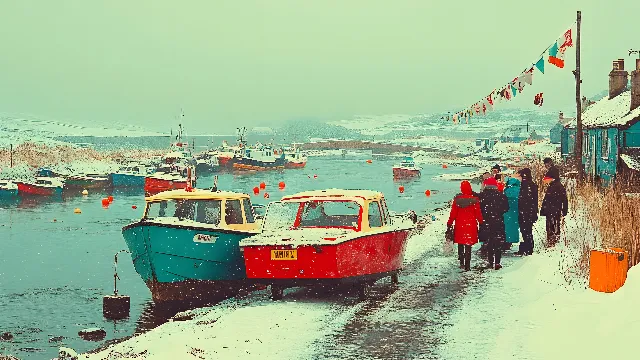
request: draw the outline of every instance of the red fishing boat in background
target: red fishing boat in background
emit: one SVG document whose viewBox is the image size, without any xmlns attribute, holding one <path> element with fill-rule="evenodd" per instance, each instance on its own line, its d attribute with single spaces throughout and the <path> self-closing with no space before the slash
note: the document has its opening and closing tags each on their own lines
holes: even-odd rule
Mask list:
<svg viewBox="0 0 640 360">
<path fill-rule="evenodd" d="M 410 231 L 415 228 L 417 217 L 414 212 L 409 212 L 409 216 L 391 216 L 382 193 L 363 190 L 331 190 L 304 192 L 285 197 L 269 205 L 264 222 L 262 233 L 242 240 L 240 246 L 244 256 L 247 278 L 261 284 L 270 284 L 273 300 L 282 298 L 284 288 L 320 284 L 354 284 L 358 289 L 361 297 L 366 297 L 372 284 L 383 277 L 390 276 L 393 282 L 398 283 L 398 271 L 402 269 L 405 250 Z"/>
<path fill-rule="evenodd" d="M 38 196 L 48 196 L 61 195 L 64 187 L 64 182 L 58 178 L 44 177 L 37 177 L 35 181 L 31 182 L 15 182 L 18 187 L 18 194 L 22 196 L 29 196 L 33 195 Z"/>
<path fill-rule="evenodd" d="M 187 167 L 174 165 L 172 166 L 167 166 L 159 168 L 154 174 L 146 176 L 144 187 L 147 196 L 153 195 L 168 190 L 185 189 L 191 180 L 195 175 L 191 167 Z M 195 181 L 193 181 L 192 186 L 195 186 Z"/>
<path fill-rule="evenodd" d="M 414 161 L 412 157 L 405 157 L 400 164 L 394 165 L 393 170 L 393 175 L 395 179 L 419 177 L 421 176 L 421 168 L 416 166 Z"/>
</svg>

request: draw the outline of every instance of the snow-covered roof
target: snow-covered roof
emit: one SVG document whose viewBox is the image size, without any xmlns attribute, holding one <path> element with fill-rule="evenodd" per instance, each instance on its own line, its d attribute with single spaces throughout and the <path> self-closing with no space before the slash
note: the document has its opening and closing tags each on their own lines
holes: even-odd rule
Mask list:
<svg viewBox="0 0 640 360">
<path fill-rule="evenodd" d="M 627 125 L 631 121 L 640 116 L 640 107 L 630 111 L 631 92 L 628 90 L 612 99 L 605 98 L 588 107 L 582 115 L 582 125 L 588 128 L 597 127 L 615 127 Z"/>
<path fill-rule="evenodd" d="M 187 191 L 184 189 L 165 191 L 155 195 L 145 198 L 146 202 L 151 202 L 167 200 L 187 199 L 196 200 L 214 200 L 229 199 L 240 200 L 249 198 L 249 195 L 240 193 L 225 191 L 211 192 L 213 191 L 202 189 L 194 189 L 191 191 Z"/>
<path fill-rule="evenodd" d="M 630 155 L 626 154 L 621 154 L 620 157 L 627 165 L 630 169 L 638 171 L 640 171 L 640 156 L 637 155 L 635 156 Z"/>
<path fill-rule="evenodd" d="M 382 193 L 369 190 L 355 190 L 333 189 L 328 189 L 326 190 L 321 190 L 307 191 L 283 197 L 281 201 L 303 201 L 311 199 L 342 197 L 343 198 L 350 198 L 354 199 L 358 198 L 368 200 L 376 200 L 382 197 Z"/>
</svg>

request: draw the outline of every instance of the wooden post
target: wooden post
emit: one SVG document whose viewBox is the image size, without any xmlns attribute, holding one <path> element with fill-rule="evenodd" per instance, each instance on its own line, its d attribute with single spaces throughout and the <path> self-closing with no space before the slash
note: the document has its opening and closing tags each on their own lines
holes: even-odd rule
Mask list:
<svg viewBox="0 0 640 360">
<path fill-rule="evenodd" d="M 12 169 L 13 165 L 13 146 L 14 145 L 10 144 L 10 166 Z"/>
<path fill-rule="evenodd" d="M 583 136 L 582 118 L 581 89 L 581 80 L 580 57 L 581 49 L 580 51 L 581 11 L 577 11 L 576 48 L 576 69 L 574 73 L 576 78 L 576 111 L 577 109 L 576 118 L 576 132 L 574 148 L 578 173 L 578 177 L 577 181 L 581 185 L 584 181 L 584 174 L 582 164 L 582 158 L 583 154 L 582 150 Z"/>
</svg>

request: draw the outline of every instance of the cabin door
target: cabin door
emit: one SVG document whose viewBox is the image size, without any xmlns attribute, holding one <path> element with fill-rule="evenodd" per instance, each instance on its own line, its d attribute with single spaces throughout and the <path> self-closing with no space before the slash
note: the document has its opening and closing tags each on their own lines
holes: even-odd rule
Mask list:
<svg viewBox="0 0 640 360">
<path fill-rule="evenodd" d="M 596 139 L 596 135 L 593 135 L 591 138 L 591 176 L 594 180 L 597 173 L 596 166 L 597 168 L 597 156 Z"/>
</svg>

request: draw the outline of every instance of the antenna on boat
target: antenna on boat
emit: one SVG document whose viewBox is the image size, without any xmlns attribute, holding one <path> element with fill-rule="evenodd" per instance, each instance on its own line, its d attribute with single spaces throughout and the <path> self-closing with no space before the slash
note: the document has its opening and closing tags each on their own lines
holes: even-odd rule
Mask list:
<svg viewBox="0 0 640 360">
<path fill-rule="evenodd" d="M 213 187 L 211 189 L 212 192 L 217 192 L 218 190 L 218 177 L 216 174 L 214 177 Z"/>
</svg>

